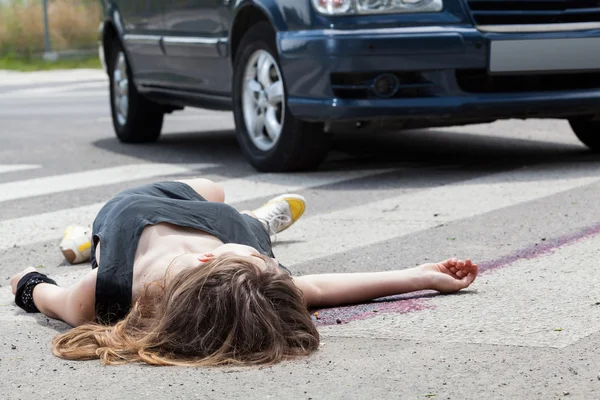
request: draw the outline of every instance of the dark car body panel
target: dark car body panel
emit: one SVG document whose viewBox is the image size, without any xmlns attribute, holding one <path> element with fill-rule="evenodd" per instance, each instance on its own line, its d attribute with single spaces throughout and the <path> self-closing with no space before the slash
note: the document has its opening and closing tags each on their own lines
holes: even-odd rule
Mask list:
<svg viewBox="0 0 600 400">
<path fill-rule="evenodd" d="M 128 2 L 124 0 L 105 0 L 105 20 L 100 36 L 105 39 L 107 30 L 114 30 L 125 45 L 137 88 L 155 101 L 178 106 L 194 106 L 221 110 L 231 109 L 233 54 L 239 39 L 238 33 L 248 25 L 248 15 L 261 15 L 274 27 L 289 108 L 296 117 L 305 120 L 330 122 L 364 120 L 384 125 L 393 121 L 410 123 L 416 120 L 432 125 L 484 121 L 503 118 L 556 117 L 598 113 L 600 102 L 600 85 L 593 80 L 588 87 L 582 86 L 573 75 L 581 71 L 561 71 L 556 79 L 574 79 L 573 87 L 533 86 L 527 90 L 504 91 L 500 84 L 498 91 L 470 87 L 465 81 L 471 76 L 502 83 L 502 79 L 488 74 L 492 41 L 571 38 L 600 38 L 600 27 L 562 32 L 531 32 L 497 33 L 482 31 L 476 27 L 467 0 L 447 0 L 443 11 L 434 13 L 394 14 L 332 17 L 319 14 L 308 0 L 216 0 Z M 356 85 L 345 84 L 346 74 L 362 74 L 373 76 L 383 73 L 392 73 L 407 80 L 401 90 L 411 95 L 388 98 L 339 94 L 357 92 Z M 334 83 L 338 75 L 342 84 Z"/>
<path fill-rule="evenodd" d="M 223 90 L 229 81 L 227 72 L 230 72 L 230 64 L 224 54 L 224 46 L 227 41 L 228 28 L 224 25 L 224 19 L 225 8 L 221 0 L 194 0 L 183 2 L 173 1 L 165 2 L 165 35 L 163 41 L 165 55 L 169 60 L 169 80 L 175 89 L 188 90 L 197 90 L 208 93 L 221 93 L 228 94 L 229 90 Z"/>
</svg>

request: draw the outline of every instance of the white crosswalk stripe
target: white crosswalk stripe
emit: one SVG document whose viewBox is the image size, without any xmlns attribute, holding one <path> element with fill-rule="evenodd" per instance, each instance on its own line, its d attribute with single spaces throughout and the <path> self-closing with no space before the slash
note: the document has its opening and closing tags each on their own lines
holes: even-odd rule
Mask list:
<svg viewBox="0 0 600 400">
<path fill-rule="evenodd" d="M 19 181 L 0 184 L 0 202 L 15 200 L 31 197 L 73 190 L 83 189 L 155 177 L 186 173 L 214 167 L 216 164 L 130 164 L 122 166 L 100 169 L 61 175 Z"/>
<path fill-rule="evenodd" d="M 334 253 L 336 248 L 343 252 L 434 227 L 440 224 L 476 216 L 492 211 L 530 201 L 600 181 L 600 177 L 585 177 L 581 178 L 561 177 L 546 180 L 544 185 L 531 185 L 531 179 L 540 176 L 536 171 L 522 171 L 521 180 L 516 182 L 510 179 L 511 173 L 496 174 L 472 180 L 410 193 L 323 215 L 305 218 L 286 234 L 286 238 L 293 244 L 278 247 L 277 255 L 291 264 L 308 261 Z M 306 242 L 314 232 L 314 226 L 327 233 L 320 240 L 320 246 L 306 246 Z"/>
<path fill-rule="evenodd" d="M 307 188 L 319 186 L 381 173 L 388 170 L 375 169 L 369 170 L 306 174 L 293 174 L 289 175 L 267 174 L 256 175 L 241 179 L 234 179 L 222 182 L 225 189 L 227 201 L 233 203 L 250 200 L 261 197 L 275 195 Z M 10 248 L 16 245 L 22 246 L 60 238 L 65 227 L 70 224 L 89 225 L 105 202 L 100 202 L 91 205 L 68 209 L 8 220 L 0 221 L 0 237 L 5 238 L 0 245 L 0 250 Z M 164 167 L 163 171 L 169 171 L 173 174 L 176 169 L 184 173 L 188 168 L 171 166 L 172 170 Z M 0 202 L 2 198 L 2 193 L 9 197 L 11 192 L 3 192 L 0 188 Z M 154 171 L 154 168 L 148 168 L 147 172 Z M 78 185 L 82 185 L 85 181 L 81 181 Z M 18 196 L 16 191 L 12 197 Z M 74 188 L 75 183 L 68 187 Z M 82 189 L 87 186 L 77 186 Z"/>
<path fill-rule="evenodd" d="M 0 98 L 18 99 L 34 97 L 42 97 L 46 98 L 51 97 L 62 97 L 72 95 L 76 96 L 88 93 L 97 93 L 108 94 L 108 83 L 101 81 L 90 81 L 92 82 L 74 83 L 70 83 L 59 86 L 26 88 L 10 90 L 6 92 L 0 93 Z"/>
<path fill-rule="evenodd" d="M 107 75 L 102 70 L 78 70 L 76 71 L 56 71 L 49 74 L 45 72 L 21 73 L 16 73 L 8 71 L 0 71 L 0 103 L 19 104 L 31 101 L 47 101 L 48 99 L 107 98 L 109 88 Z"/>
<path fill-rule="evenodd" d="M 93 81 L 106 82 L 108 78 L 104 71 L 97 69 L 78 69 L 74 70 L 52 71 L 40 71 L 23 73 L 6 70 L 0 70 L 0 86 L 9 88 L 17 86 L 45 84 L 70 84 Z"/>
<path fill-rule="evenodd" d="M 44 101 L 54 98 L 59 98 L 64 99 L 69 98 L 73 99 L 80 98 L 108 98 L 108 89 L 104 90 L 94 89 L 95 90 L 75 91 L 54 91 L 46 93 L 39 92 L 37 93 L 21 93 L 14 95 L 8 94 L 4 95 L 0 95 L 0 101 L 9 101 L 15 103 L 25 103 L 29 101 L 38 99 Z"/>
</svg>

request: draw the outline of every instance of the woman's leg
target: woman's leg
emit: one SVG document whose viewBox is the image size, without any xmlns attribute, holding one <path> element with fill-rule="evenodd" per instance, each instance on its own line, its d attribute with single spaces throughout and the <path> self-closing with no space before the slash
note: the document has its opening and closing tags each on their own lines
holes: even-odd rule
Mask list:
<svg viewBox="0 0 600 400">
<path fill-rule="evenodd" d="M 267 229 L 270 235 L 274 235 L 279 233 L 288 228 L 298 220 L 303 215 L 306 206 L 306 202 L 303 196 L 289 193 L 289 194 L 278 196 L 272 199 L 262 206 L 252 211 L 243 211 L 242 213 L 246 214 L 260 221 Z"/>
<path fill-rule="evenodd" d="M 205 199 L 210 202 L 218 202 L 223 203 L 225 200 L 225 195 L 224 188 L 219 184 L 208 179 L 202 178 L 195 178 L 197 179 L 181 180 L 176 181 L 181 182 L 187 184 L 193 189 L 201 196 Z"/>
<path fill-rule="evenodd" d="M 91 229 L 79 226 L 69 226 L 59 246 L 66 260 L 72 264 L 79 264 L 90 260 L 91 238 Z M 191 187 L 200 195 L 207 200 L 213 202 L 224 202 L 224 190 L 222 186 L 212 181 L 202 178 L 197 179 L 181 180 L 178 182 L 183 182 Z M 146 191 L 146 186 L 130 189 L 130 191 L 142 190 Z"/>
<path fill-rule="evenodd" d="M 65 230 L 63 240 L 60 242 L 59 247 L 65 258 L 70 264 L 79 264 L 90 260 L 91 242 L 91 228 L 72 225 Z"/>
</svg>

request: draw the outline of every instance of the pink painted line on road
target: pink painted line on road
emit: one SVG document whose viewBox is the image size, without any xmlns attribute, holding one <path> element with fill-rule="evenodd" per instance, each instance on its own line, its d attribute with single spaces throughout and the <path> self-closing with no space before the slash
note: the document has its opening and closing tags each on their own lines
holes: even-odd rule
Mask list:
<svg viewBox="0 0 600 400">
<path fill-rule="evenodd" d="M 506 266 L 522 259 L 534 259 L 552 252 L 564 246 L 573 244 L 600 234 L 600 223 L 585 228 L 578 232 L 549 239 L 524 249 L 521 249 L 513 253 L 495 260 L 478 264 L 481 272 L 485 272 Z"/>
<path fill-rule="evenodd" d="M 313 317 L 318 326 L 334 325 L 338 323 L 346 323 L 359 320 L 365 320 L 373 317 L 378 314 L 389 313 L 401 314 L 434 308 L 425 301 L 438 294 L 435 292 L 416 292 L 408 294 L 395 296 L 379 299 L 369 303 L 333 308 L 315 310 L 311 312 L 318 312 L 318 317 Z M 550 253 L 562 247 L 579 242 L 585 239 L 591 238 L 600 234 L 600 222 L 571 234 L 555 237 L 529 247 L 519 250 L 495 260 L 479 263 L 480 275 L 493 270 L 505 267 L 519 260 L 528 259 L 534 259 Z"/>
<path fill-rule="evenodd" d="M 325 309 L 313 310 L 311 312 L 318 312 L 318 317 L 312 316 L 318 326 L 325 325 L 335 325 L 339 319 L 341 323 L 346 323 L 357 320 L 363 320 L 371 318 L 379 313 L 398 313 L 402 314 L 415 311 L 419 311 L 429 307 L 421 301 L 421 296 L 426 296 L 425 292 L 416 292 L 409 295 L 402 295 L 379 299 L 369 303 Z"/>
</svg>

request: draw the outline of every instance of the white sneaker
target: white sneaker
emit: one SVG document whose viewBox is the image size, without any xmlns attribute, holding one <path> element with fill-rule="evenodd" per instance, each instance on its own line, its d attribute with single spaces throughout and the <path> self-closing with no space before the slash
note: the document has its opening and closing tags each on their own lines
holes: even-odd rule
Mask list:
<svg viewBox="0 0 600 400">
<path fill-rule="evenodd" d="M 283 231 L 288 228 L 300 218 L 304 212 L 306 207 L 306 202 L 303 196 L 296 194 L 287 194 L 273 198 L 261 207 L 253 211 L 259 220 L 265 224 L 268 229 L 270 235 L 275 235 Z"/>
<path fill-rule="evenodd" d="M 77 264 L 85 262 L 90 259 L 91 249 L 91 235 L 90 228 L 72 225 L 65 230 L 64 237 L 59 246 L 66 260 L 72 264 Z"/>
</svg>

